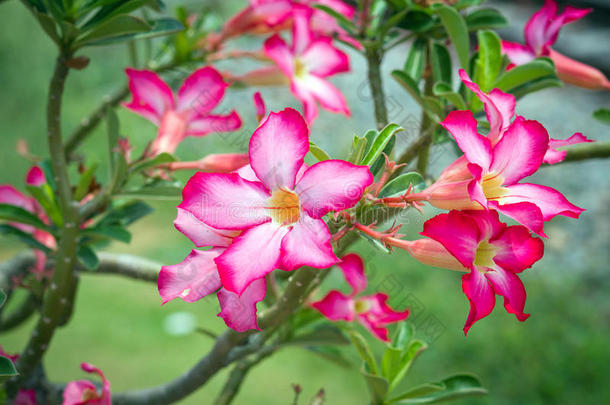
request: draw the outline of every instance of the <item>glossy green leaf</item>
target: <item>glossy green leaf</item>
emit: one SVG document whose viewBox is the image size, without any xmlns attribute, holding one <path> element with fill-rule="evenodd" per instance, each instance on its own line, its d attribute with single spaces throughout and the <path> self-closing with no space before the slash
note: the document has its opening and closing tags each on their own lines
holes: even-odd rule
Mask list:
<svg viewBox="0 0 610 405">
<path fill-rule="evenodd" d="M 460 94 L 456 92 L 446 83 L 442 82 L 437 82 L 433 87 L 433 94 L 446 100 L 456 107 L 459 110 L 463 110 L 467 109 L 466 103 Z"/>
<path fill-rule="evenodd" d="M 407 391 L 399 396 L 400 399 L 392 399 L 396 402 L 402 400 L 420 397 L 443 390 L 445 386 L 441 383 L 427 383 L 415 387 Z"/>
<path fill-rule="evenodd" d="M 83 46 L 101 41 L 108 41 L 109 39 L 122 37 L 128 34 L 132 34 L 146 32 L 153 28 L 144 19 L 129 15 L 118 15 L 102 23 L 86 33 L 78 40 L 78 46 Z"/>
<path fill-rule="evenodd" d="M 310 142 L 309 148 L 309 152 L 319 161 L 330 160 L 331 158 L 326 151 L 325 151 L 314 143 Z"/>
<path fill-rule="evenodd" d="M 371 147 L 363 159 L 361 163 L 363 165 L 370 165 L 376 161 L 376 160 L 382 153 L 396 132 L 404 130 L 398 124 L 391 123 L 381 130 L 378 135 L 373 142 Z"/>
<path fill-rule="evenodd" d="M 114 225 L 119 225 L 123 227 L 126 227 L 147 215 L 153 212 L 153 208 L 144 202 L 140 201 L 129 201 L 131 202 L 116 206 L 109 211 L 106 215 L 97 225 L 99 227 L 106 227 Z"/>
<path fill-rule="evenodd" d="M 352 151 L 349 160 L 349 162 L 356 164 L 360 162 L 364 155 L 367 149 L 368 141 L 366 137 L 362 137 L 354 136 L 354 140 L 352 146 Z"/>
<path fill-rule="evenodd" d="M 47 182 L 38 187 L 32 186 L 26 186 L 28 193 L 37 201 L 54 224 L 61 228 L 63 221 L 62 215 L 55 199 L 53 191 Z"/>
<path fill-rule="evenodd" d="M 16 369 L 13 363 L 9 358 L 0 355 L 0 384 L 1 384 L 12 377 L 19 374 Z"/>
<path fill-rule="evenodd" d="M 411 187 L 411 191 L 416 191 L 417 186 L 421 186 L 424 182 L 424 178 L 419 173 L 415 172 L 410 172 L 408 173 L 404 173 L 393 179 L 384 186 L 380 192 L 378 197 L 380 198 L 393 197 L 397 196 L 402 195 Z"/>
<path fill-rule="evenodd" d="M 422 103 L 421 93 L 419 89 L 418 84 L 408 75 L 404 72 L 400 70 L 395 70 L 391 72 L 392 77 L 410 94 L 417 103 L 421 105 Z"/>
<path fill-rule="evenodd" d="M 83 232 L 87 236 L 106 238 L 113 239 L 122 242 L 127 243 L 131 243 L 131 233 L 126 229 L 120 226 L 109 226 L 105 227 L 98 227 L 88 228 Z"/>
<path fill-rule="evenodd" d="M 417 386 L 417 389 L 424 394 L 414 397 L 414 393 L 410 391 L 404 394 L 391 399 L 386 403 L 391 404 L 425 404 L 453 400 L 464 397 L 483 395 L 487 394 L 487 390 L 483 388 L 478 378 L 472 375 L 464 374 L 460 375 L 455 375 L 433 384 L 442 387 L 442 389 L 429 389 L 427 390 Z"/>
<path fill-rule="evenodd" d="M 174 162 L 177 160 L 173 155 L 164 152 L 159 154 L 152 158 L 144 160 L 135 164 L 131 168 L 131 172 L 134 173 L 140 172 L 144 170 L 158 166 L 162 164 Z"/>
<path fill-rule="evenodd" d="M 398 361 L 398 366 L 394 362 L 395 368 L 392 369 L 391 374 L 388 379 L 390 382 L 390 391 L 394 390 L 397 386 L 404 378 L 411 367 L 415 359 L 428 347 L 425 342 L 418 340 L 411 340 L 408 345 L 406 350 L 402 354 Z M 387 350 L 398 350 L 393 348 Z"/>
<path fill-rule="evenodd" d="M 86 245 L 82 244 L 78 246 L 77 257 L 78 261 L 89 271 L 94 271 L 99 265 L 99 260 L 94 250 L 90 247 Z"/>
<path fill-rule="evenodd" d="M 44 230 L 49 230 L 48 226 L 43 223 L 36 215 L 31 213 L 23 208 L 8 204 L 0 204 L 0 220 L 4 220 L 33 226 L 33 227 Z"/>
<path fill-rule="evenodd" d="M 498 10 L 491 8 L 483 8 L 474 11 L 466 16 L 465 20 L 469 30 L 474 31 L 484 29 L 494 29 L 508 25 L 508 21 Z"/>
<path fill-rule="evenodd" d="M 39 163 L 39 166 L 42 170 L 44 174 L 47 183 L 50 187 L 53 192 L 56 193 L 57 187 L 55 180 L 51 163 L 49 159 L 45 159 Z"/>
<path fill-rule="evenodd" d="M 448 85 L 452 85 L 452 68 L 453 66 L 451 57 L 449 51 L 445 45 L 438 42 L 432 42 L 430 48 L 430 60 L 434 81 L 447 83 Z"/>
<path fill-rule="evenodd" d="M 426 38 L 417 38 L 411 46 L 405 63 L 403 71 L 417 83 L 421 80 L 426 65 L 427 55 L 427 44 L 428 42 Z"/>
<path fill-rule="evenodd" d="M 394 147 L 396 143 L 396 136 L 392 136 L 386 145 L 381 154 L 374 163 L 370 166 L 370 170 L 373 175 L 377 175 L 382 168 L 385 167 L 386 160 L 385 156 L 391 157 L 392 152 Z"/>
<path fill-rule="evenodd" d="M 351 340 L 359 355 L 367 366 L 370 373 L 374 375 L 378 375 L 379 373 L 378 366 L 370 347 L 366 339 L 362 335 L 355 331 L 351 330 L 349 333 L 350 340 Z"/>
<path fill-rule="evenodd" d="M 564 83 L 555 75 L 550 75 L 548 76 L 544 76 L 534 80 L 528 82 L 522 85 L 513 88 L 509 91 L 518 99 L 519 99 L 530 93 L 537 92 L 544 89 L 548 88 L 557 87 L 563 87 Z"/>
<path fill-rule="evenodd" d="M 470 43 L 466 23 L 458 11 L 451 7 L 444 4 L 432 4 L 431 9 L 435 11 L 439 16 L 455 49 L 462 68 L 468 70 L 469 68 Z"/>
<path fill-rule="evenodd" d="M 57 30 L 57 26 L 54 20 L 48 15 L 34 10 L 33 14 L 38 21 L 40 25 L 43 30 L 51 39 L 51 40 L 57 44 L 61 43 Z"/>
<path fill-rule="evenodd" d="M 81 174 L 81 177 L 77 186 L 74 192 L 74 200 L 78 201 L 82 200 L 88 193 L 92 182 L 94 177 L 95 171 L 99 165 L 96 163 L 90 166 L 85 172 Z"/>
<path fill-rule="evenodd" d="M 503 91 L 508 92 L 517 87 L 545 76 L 554 75 L 555 73 L 555 68 L 553 63 L 550 59 L 544 58 L 540 58 L 525 64 L 516 66 L 500 75 L 494 83 L 492 88 L 498 88 Z"/>
<path fill-rule="evenodd" d="M 610 109 L 600 108 L 593 113 L 593 117 L 597 120 L 605 124 L 610 125 Z"/>
<path fill-rule="evenodd" d="M 365 379 L 367 383 L 371 397 L 371 405 L 383 405 L 388 394 L 389 390 L 389 386 L 388 381 L 384 378 L 380 376 L 369 373 L 364 369 L 364 363 L 361 372 Z"/>
<path fill-rule="evenodd" d="M 37 241 L 31 234 L 23 231 L 13 226 L 6 224 L 0 224 L 0 234 L 11 236 L 15 237 L 25 244 L 32 248 L 40 250 L 45 252 L 49 252 L 51 250 L 46 246 Z"/>
<path fill-rule="evenodd" d="M 151 2 L 151 0 L 130 0 L 126 1 L 118 1 L 100 8 L 82 27 L 82 32 L 88 31 L 94 27 L 115 16 L 122 14 L 127 14 Z"/>
<path fill-rule="evenodd" d="M 412 339 L 414 334 L 414 330 L 413 326 L 410 322 L 406 321 L 405 322 L 401 322 L 399 326 L 396 331 L 391 343 L 391 347 L 402 350 L 405 350 Z"/>
<path fill-rule="evenodd" d="M 499 37 L 495 32 L 488 30 L 480 30 L 477 34 L 479 48 L 478 57 L 475 63 L 475 67 L 474 80 L 484 92 L 488 92 L 499 74 L 502 66 L 502 54 L 501 41 Z"/>
<path fill-rule="evenodd" d="M 415 32 L 424 32 L 428 30 L 434 26 L 435 22 L 431 15 L 421 10 L 412 10 L 407 13 L 399 23 L 398 26 L 403 29 Z"/>
</svg>

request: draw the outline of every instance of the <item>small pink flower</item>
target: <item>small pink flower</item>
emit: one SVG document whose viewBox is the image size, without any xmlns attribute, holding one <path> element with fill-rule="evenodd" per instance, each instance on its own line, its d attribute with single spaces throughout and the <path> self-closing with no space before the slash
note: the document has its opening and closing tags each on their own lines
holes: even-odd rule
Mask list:
<svg viewBox="0 0 610 405">
<path fill-rule="evenodd" d="M 227 85 L 220 74 L 213 67 L 204 67 L 197 70 L 187 77 L 178 91 L 176 99 L 168 85 L 154 72 L 145 70 L 126 69 L 126 73 L 129 79 L 129 86 L 133 98 L 131 102 L 122 105 L 149 120 L 159 127 L 157 137 L 152 145 L 150 153 L 154 155 L 164 152 L 173 153 L 181 141 L 188 136 L 202 136 L 215 132 L 224 132 L 236 130 L 241 126 L 241 119 L 234 110 L 229 115 L 217 115 L 210 113 L 219 104 L 225 92 Z"/>
<path fill-rule="evenodd" d="M 26 175 L 26 184 L 32 186 L 38 187 L 47 182 L 46 181 L 46 180 L 43 172 L 40 167 L 36 166 L 32 166 Z"/>
<path fill-rule="evenodd" d="M 292 93 L 303 103 L 306 118 L 309 123 L 313 122 L 318 114 L 317 102 L 324 108 L 336 113 L 340 113 L 350 116 L 350 111 L 342 93 L 326 79 L 331 76 L 340 73 L 349 71 L 349 59 L 346 54 L 333 46 L 331 37 L 321 36 L 316 36 L 310 27 L 311 15 L 311 10 L 306 8 L 298 8 L 293 13 L 293 35 L 292 46 L 288 46 L 284 40 L 277 34 L 268 39 L 264 45 L 265 54 L 274 61 L 284 75 L 290 79 Z"/>
<path fill-rule="evenodd" d="M 31 389 L 22 389 L 18 391 L 18 392 L 12 405 L 37 405 L 36 394 L 35 390 Z"/>
<path fill-rule="evenodd" d="M 530 267 L 543 256 L 544 246 L 541 240 L 532 236 L 524 226 L 509 226 L 499 221 L 497 211 L 450 211 L 449 213 L 441 214 L 427 221 L 421 234 L 430 238 L 412 242 L 402 241 L 404 246 L 414 258 L 426 264 L 466 272 L 462 277 L 462 288 L 470 303 L 471 308 L 464 329 L 466 334 L 472 324 L 490 314 L 495 304 L 495 294 L 503 296 L 505 309 L 516 316 L 518 320 L 523 321 L 530 315 L 523 313 L 526 296 L 524 287 L 517 274 Z M 391 243 L 399 247 L 400 243 Z"/>
<path fill-rule="evenodd" d="M 289 271 L 307 265 L 318 268 L 326 268 L 337 262 L 330 243 L 331 235 L 322 217 L 331 211 L 337 211 L 353 207 L 361 198 L 365 188 L 371 184 L 373 179 L 368 167 L 355 165 L 341 160 L 329 160 L 317 163 L 303 171 L 303 160 L 309 149 L 309 131 L 306 123 L 298 112 L 292 109 L 286 109 L 278 113 L 271 113 L 253 134 L 249 144 L 250 168 L 246 167 L 240 174 L 197 173 L 188 182 L 183 191 L 183 201 L 179 207 L 193 214 L 197 219 L 214 228 L 241 231 L 230 246 L 215 259 L 222 284 L 228 290 L 240 295 L 253 282 L 277 268 Z"/>
<path fill-rule="evenodd" d="M 92 382 L 85 380 L 72 381 L 67 384 L 63 394 L 64 401 L 63 399 L 62 405 L 82 405 L 86 404 L 95 405 L 112 405 L 111 393 L 110 388 L 110 383 L 99 369 L 88 363 L 82 363 L 81 367 L 85 372 L 98 374 L 102 379 L 103 386 L 101 392 L 98 392 L 97 388 Z"/>
<path fill-rule="evenodd" d="M 338 265 L 352 290 L 350 294 L 346 295 L 336 290 L 332 290 L 321 300 L 313 303 L 312 307 L 316 309 L 329 319 L 333 321 L 346 321 L 351 322 L 355 320 L 364 326 L 379 339 L 388 342 L 388 334 L 387 325 L 404 320 L 409 316 L 410 310 L 395 311 L 387 305 L 388 295 L 381 293 L 361 297 L 357 296 L 367 288 L 367 279 L 364 273 L 364 265 L 361 258 L 355 254 L 347 254 Z"/>
<path fill-rule="evenodd" d="M 558 13 L 558 7 L 554 0 L 545 0 L 544 6 L 530 18 L 525 27 L 524 32 L 526 45 L 508 41 L 502 41 L 502 48 L 509 58 L 513 65 L 519 65 L 529 62 L 538 57 L 550 57 L 555 64 L 558 75 L 563 81 L 582 87 L 592 89 L 610 89 L 610 83 L 602 72 L 592 67 L 567 57 L 550 48 L 557 40 L 562 26 L 582 18 L 592 11 L 592 9 L 582 9 L 566 6 L 562 13 Z"/>
</svg>

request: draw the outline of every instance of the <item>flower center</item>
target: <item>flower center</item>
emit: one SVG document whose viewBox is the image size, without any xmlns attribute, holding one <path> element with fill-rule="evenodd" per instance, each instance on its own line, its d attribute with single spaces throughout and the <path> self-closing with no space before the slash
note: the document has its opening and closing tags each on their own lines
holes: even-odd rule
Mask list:
<svg viewBox="0 0 610 405">
<path fill-rule="evenodd" d="M 356 300 L 354 308 L 355 312 L 359 314 L 367 312 L 371 307 L 371 305 L 368 301 L 358 300 Z"/>
<path fill-rule="evenodd" d="M 298 58 L 296 58 L 295 61 L 295 76 L 301 78 L 302 78 L 307 75 L 308 71 L 307 72 L 307 68 L 303 62 Z"/>
<path fill-rule="evenodd" d="M 494 263 L 493 259 L 495 255 L 496 249 L 493 245 L 486 241 L 481 241 L 478 246 L 475 254 L 474 265 L 484 267 L 493 267 Z"/>
<path fill-rule="evenodd" d="M 270 212 L 269 213 L 274 222 L 284 225 L 292 224 L 298 221 L 300 217 L 300 203 L 297 194 L 291 191 L 283 189 L 276 189 L 272 194 L 268 201 L 269 204 L 268 208 Z"/>
<path fill-rule="evenodd" d="M 186 118 L 174 111 L 167 111 L 163 117 L 158 132 L 158 136 L 154 143 L 152 148 L 156 154 L 163 152 L 173 153 L 178 145 L 185 137 L 188 124 Z"/>
<path fill-rule="evenodd" d="M 81 401 L 83 402 L 88 401 L 95 399 L 98 399 L 98 394 L 95 390 L 90 388 L 83 389 Z"/>
<path fill-rule="evenodd" d="M 509 189 L 502 187 L 504 180 L 499 174 L 494 173 L 490 173 L 483 176 L 482 183 L 483 192 L 485 196 L 488 200 L 495 200 L 500 198 L 509 193 Z"/>
</svg>

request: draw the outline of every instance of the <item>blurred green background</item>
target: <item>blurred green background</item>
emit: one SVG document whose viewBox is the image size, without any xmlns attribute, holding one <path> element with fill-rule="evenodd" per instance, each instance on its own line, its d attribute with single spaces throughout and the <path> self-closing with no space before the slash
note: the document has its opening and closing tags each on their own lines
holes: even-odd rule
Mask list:
<svg viewBox="0 0 610 405">
<path fill-rule="evenodd" d="M 526 309 L 533 316 L 521 324 L 503 310 L 500 299 L 493 314 L 474 326 L 466 339 L 461 331 L 469 308 L 457 273 L 421 266 L 402 251 L 386 256 L 363 242 L 354 247 L 367 261 L 372 290 L 377 288 L 389 292 L 396 307 L 411 306 L 418 334 L 431 345 L 414 366 L 404 386 L 437 380 L 457 372 L 476 372 L 490 393 L 487 397 L 460 401 L 469 404 L 605 403 L 610 396 L 607 377 L 610 373 L 609 222 L 609 165 L 603 160 L 544 168 L 533 181 L 553 186 L 564 192 L 571 201 L 588 209 L 578 221 L 559 218 L 547 225 L 546 257 L 522 275 L 528 294 Z M 156 285 L 114 276 L 82 275 L 72 323 L 57 332 L 44 364 L 53 381 L 66 381 L 85 377 L 78 365 L 85 360 L 103 369 L 115 392 L 162 383 L 182 373 L 211 348 L 212 340 L 191 330 L 189 323 L 221 332 L 225 328 L 213 298 L 193 304 L 173 302 L 161 307 Z M 20 188 L 29 163 L 15 153 L 17 139 L 28 140 L 32 153 L 45 156 L 44 99 L 55 56 L 54 48 L 18 1 L 0 3 L 0 138 L 0 183 L 11 183 Z M 326 390 L 328 404 L 366 404 L 366 388 L 357 368 L 345 369 L 295 347 L 279 352 L 251 372 L 235 404 L 290 404 L 294 395 L 290 384 L 297 383 L 304 388 L 303 398 L 311 398 L 320 387 Z M 609 140 L 608 128 L 591 120 L 590 113 L 601 105 L 610 106 L 610 96 L 569 87 L 534 94 L 518 103 L 518 112 L 542 122 L 554 138 L 565 138 L 577 130 L 597 140 Z M 92 61 L 87 70 L 72 72 L 67 84 L 63 118 L 66 133 L 126 79 L 122 69 L 128 65 L 128 52 L 122 45 L 86 50 Z M 360 56 L 352 55 L 353 72 L 333 80 L 345 93 L 355 117 L 349 120 L 323 111 L 312 129 L 312 138 L 335 157 L 345 157 L 351 136 L 373 127 L 372 104 L 366 88 L 364 63 Z M 130 245 L 112 244 L 107 250 L 143 255 L 165 264 L 179 263 L 190 250 L 192 244 L 172 227 L 177 201 L 155 201 L 156 212 L 132 227 L 133 241 Z M 222 108 L 237 108 L 244 119 L 244 130 L 236 134 L 187 140 L 178 149 L 177 155 L 184 160 L 198 159 L 209 153 L 243 150 L 254 125 L 254 109 L 250 101 L 253 89 L 229 91 Z M 420 112 L 388 77 L 386 83 L 390 118 L 407 128 L 397 146 L 403 149 L 414 135 Z M 152 124 L 119 107 L 122 134 L 129 136 L 138 153 L 156 134 Z M 104 179 L 104 127 L 98 128 L 82 148 L 90 162 L 100 162 L 99 176 Z M 0 337 L 0 343 L 8 353 L 22 350 L 34 322 L 34 317 L 20 327 Z M 209 404 L 219 391 L 227 374 L 226 369 L 181 404 Z M 263 94 L 272 111 L 296 104 L 286 89 L 264 89 Z M 425 219 L 435 214 L 428 209 L 423 216 L 413 212 L 402 218 L 409 236 L 415 237 Z M 456 157 L 450 147 L 442 146 L 433 149 L 434 173 Z M 0 260 L 8 259 L 23 247 L 5 237 L 0 240 Z M 383 67 L 386 72 L 403 63 L 406 47 L 390 53 Z M 242 6 L 241 2 L 216 3 L 220 15 Z M 510 31 L 519 32 L 531 9 L 525 9 Z M 583 24 L 566 29 L 562 36 L 577 35 L 587 27 Z M 327 287 L 340 286 L 341 280 L 335 273 Z M 181 72 L 172 72 L 170 81 L 180 82 Z M 355 354 L 347 347 L 344 352 L 357 363 Z M 226 62 L 221 69 L 232 69 L 236 65 Z M 184 3 L 169 1 L 169 7 Z M 259 47 L 259 41 L 245 46 Z M 379 352 L 383 345 L 373 342 Z"/>
</svg>

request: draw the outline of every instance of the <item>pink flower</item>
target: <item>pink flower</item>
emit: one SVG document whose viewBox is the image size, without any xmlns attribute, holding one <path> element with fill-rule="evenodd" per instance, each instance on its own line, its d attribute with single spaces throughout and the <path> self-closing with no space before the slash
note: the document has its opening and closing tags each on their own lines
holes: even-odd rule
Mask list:
<svg viewBox="0 0 610 405">
<path fill-rule="evenodd" d="M 126 73 L 129 79 L 129 86 L 133 98 L 131 102 L 122 104 L 127 108 L 144 117 L 159 127 L 157 137 L 153 143 L 150 152 L 153 156 L 163 152 L 173 153 L 181 141 L 188 136 L 202 136 L 215 132 L 223 132 L 232 131 L 241 127 L 241 119 L 234 110 L 229 115 L 218 115 L 210 113 L 220 102 L 228 85 L 223 80 L 222 76 L 213 67 L 204 67 L 197 70 L 187 77 L 178 91 L 176 101 L 170 88 L 158 75 L 151 71 L 144 70 L 126 69 Z"/>
<path fill-rule="evenodd" d="M 332 38 L 324 36 L 315 36 L 310 26 L 311 10 L 304 8 L 298 8 L 293 13 L 293 37 L 292 46 L 288 46 L 284 40 L 277 34 L 268 39 L 264 45 L 265 54 L 274 61 L 284 75 L 290 79 L 292 93 L 304 104 L 305 115 L 308 122 L 313 122 L 318 114 L 317 102 L 324 108 L 336 113 L 342 113 L 349 116 L 350 112 L 343 94 L 325 79 L 335 74 L 349 71 L 349 60 L 347 54 L 332 46 Z"/>
<path fill-rule="evenodd" d="M 560 148 L 580 143 L 595 142 L 592 140 L 587 138 L 581 133 L 576 133 L 564 140 L 550 138 L 548 148 L 545 154 L 543 162 L 547 164 L 554 164 L 563 161 L 565 157 L 567 152 L 564 150 L 557 150 Z"/>
<path fill-rule="evenodd" d="M 388 334 L 387 325 L 404 320 L 409 316 L 410 310 L 401 311 L 393 311 L 387 304 L 388 296 L 382 293 L 359 297 L 357 296 L 367 288 L 367 281 L 364 271 L 364 265 L 361 258 L 355 254 L 347 254 L 338 265 L 352 290 L 350 294 L 346 295 L 336 290 L 330 291 L 323 299 L 311 305 L 331 321 L 346 321 L 351 322 L 356 320 L 364 326 L 379 339 L 388 342 Z"/>
<path fill-rule="evenodd" d="M 582 18 L 592 11 L 592 9 L 582 9 L 566 6 L 562 13 L 558 13 L 557 5 L 554 0 L 545 0 L 544 6 L 530 18 L 524 29 L 525 45 L 508 41 L 502 41 L 502 48 L 514 65 L 519 65 L 529 62 L 538 57 L 550 57 L 555 64 L 558 75 L 563 81 L 582 87 L 592 89 L 610 89 L 610 83 L 602 72 L 592 67 L 567 57 L 550 48 L 556 41 L 562 26 Z"/>
<path fill-rule="evenodd" d="M 183 201 L 179 207 L 193 214 L 197 219 L 214 228 L 241 231 L 223 253 L 215 258 L 222 285 L 228 290 L 241 295 L 249 284 L 277 268 L 290 271 L 306 265 L 318 268 L 327 268 L 337 262 L 330 243 L 331 235 L 322 217 L 331 211 L 338 211 L 352 207 L 360 200 L 366 187 L 374 181 L 367 167 L 359 166 L 340 160 L 326 160 L 303 170 L 303 160 L 309 149 L 308 126 L 299 113 L 292 109 L 286 109 L 278 113 L 271 113 L 253 134 L 249 145 L 250 165 L 240 174 L 197 173 L 189 181 L 183 191 Z"/>
<path fill-rule="evenodd" d="M 101 392 L 98 392 L 96 387 L 92 382 L 85 380 L 72 381 L 67 384 L 63 394 L 64 401 L 63 399 L 62 405 L 82 405 L 86 404 L 95 405 L 112 405 L 112 402 L 109 382 L 101 371 L 94 366 L 88 363 L 81 363 L 81 367 L 85 372 L 98 374 L 102 379 L 103 386 Z"/>
<path fill-rule="evenodd" d="M 503 296 L 505 309 L 516 316 L 519 321 L 524 321 L 530 315 L 523 313 L 526 295 L 523 284 L 517 274 L 530 267 L 543 256 L 544 246 L 541 240 L 532 236 L 524 226 L 509 226 L 499 221 L 497 211 L 450 211 L 449 213 L 441 214 L 427 221 L 421 234 L 430 238 L 412 242 L 401 241 L 414 258 L 426 264 L 467 272 L 462 277 L 462 288 L 470 303 L 471 308 L 464 329 L 466 334 L 472 324 L 490 314 L 495 304 L 495 294 Z M 399 242 L 392 245 L 399 246 Z"/>
</svg>

